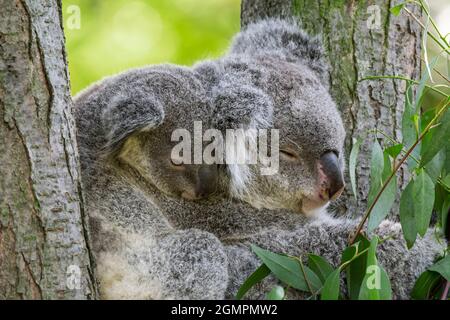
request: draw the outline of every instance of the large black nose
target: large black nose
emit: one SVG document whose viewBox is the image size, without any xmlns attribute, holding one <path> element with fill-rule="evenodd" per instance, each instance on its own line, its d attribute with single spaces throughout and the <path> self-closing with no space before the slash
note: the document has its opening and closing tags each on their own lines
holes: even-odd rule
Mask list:
<svg viewBox="0 0 450 320">
<path fill-rule="evenodd" d="M 334 151 L 328 151 L 323 154 L 320 159 L 320 163 L 322 172 L 325 176 L 325 183 L 329 199 L 332 200 L 336 199 L 342 192 L 344 188 L 344 182 L 342 170 L 339 161 L 338 157 Z"/>
</svg>

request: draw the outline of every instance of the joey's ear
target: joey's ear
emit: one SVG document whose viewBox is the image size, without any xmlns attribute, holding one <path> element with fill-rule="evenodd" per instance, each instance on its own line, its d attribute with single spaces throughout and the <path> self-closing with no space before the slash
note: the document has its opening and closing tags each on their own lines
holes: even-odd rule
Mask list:
<svg viewBox="0 0 450 320">
<path fill-rule="evenodd" d="M 267 128 L 272 124 L 273 106 L 271 98 L 261 90 L 259 88 L 242 83 L 242 81 L 236 78 L 231 77 L 223 79 L 212 91 L 212 100 L 214 116 L 213 126 L 219 130 L 243 128 L 245 129 L 249 128 L 260 129 Z"/>
<path fill-rule="evenodd" d="M 111 100 L 109 104 L 104 110 L 102 114 L 102 125 L 104 129 L 106 141 L 104 148 L 105 153 L 110 153 L 120 148 L 127 137 L 133 134 L 151 130 L 162 124 L 164 117 L 164 110 L 160 101 L 150 94 L 133 93 L 133 95 L 128 97 L 119 95 Z"/>
</svg>

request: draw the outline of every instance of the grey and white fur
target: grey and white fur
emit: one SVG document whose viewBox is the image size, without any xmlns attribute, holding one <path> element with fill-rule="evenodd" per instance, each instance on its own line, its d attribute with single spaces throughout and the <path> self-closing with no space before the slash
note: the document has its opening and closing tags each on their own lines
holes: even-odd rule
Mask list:
<svg viewBox="0 0 450 320">
<path fill-rule="evenodd" d="M 75 97 L 75 109 L 86 203 L 102 298 L 177 299 L 215 299 L 232 298 L 243 281 L 260 263 L 248 247 L 252 242 L 270 250 L 301 256 L 311 253 L 321 254 L 336 266 L 357 221 L 329 217 L 325 211 L 327 204 L 341 190 L 330 191 L 339 177 L 330 178 L 330 172 L 322 161 L 324 154 L 330 155 L 342 174 L 344 165 L 343 144 L 345 133 L 339 114 L 328 92 L 326 67 L 319 41 L 308 37 L 293 21 L 265 20 L 249 26 L 236 36 L 228 54 L 221 59 L 201 62 L 192 68 L 164 65 L 132 70 L 104 79 Z M 260 176 L 257 165 L 177 165 L 171 162 L 171 132 L 179 127 L 192 130 L 194 120 L 201 120 L 204 127 L 229 128 L 276 128 L 280 130 L 280 173 L 270 176 Z M 380 245 L 378 252 L 379 261 L 390 275 L 395 298 L 406 299 L 415 280 L 445 248 L 445 244 L 430 231 L 408 251 L 398 223 L 383 221 L 376 233 L 383 237 L 392 237 Z M 263 298 L 275 280 L 271 277 L 249 292 L 249 298 Z M 290 292 L 289 298 L 302 298 L 301 294 Z"/>
</svg>

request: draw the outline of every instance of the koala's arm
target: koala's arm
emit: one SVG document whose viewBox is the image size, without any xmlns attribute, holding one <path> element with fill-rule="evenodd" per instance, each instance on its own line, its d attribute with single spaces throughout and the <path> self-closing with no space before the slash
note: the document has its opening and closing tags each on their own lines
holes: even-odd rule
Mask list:
<svg viewBox="0 0 450 320">
<path fill-rule="evenodd" d="M 211 233 L 195 229 L 179 230 L 170 224 L 166 217 L 157 206 L 147 199 L 145 194 L 109 176 L 106 183 L 95 190 L 87 190 L 88 210 L 91 216 L 90 221 L 94 255 L 96 260 L 102 298 L 107 299 L 223 299 L 228 281 L 228 260 L 223 246 L 216 236 Z"/>
<path fill-rule="evenodd" d="M 250 251 L 249 244 L 254 244 L 275 252 L 305 257 L 310 252 L 324 257 L 336 267 L 340 264 L 341 254 L 348 245 L 348 236 L 355 228 L 358 221 L 350 220 L 326 218 L 313 221 L 300 226 L 291 231 L 272 229 L 265 231 L 234 244 L 226 246 L 229 264 L 229 286 L 227 290 L 227 297 L 232 298 L 245 280 L 262 262 Z M 390 278 L 394 299 L 408 299 L 412 288 L 419 275 L 428 268 L 439 255 L 443 253 L 446 244 L 444 239 L 437 240 L 432 230 L 429 230 L 425 237 L 417 240 L 413 248 L 408 250 L 404 241 L 399 224 L 387 220 L 382 222 L 376 232 L 381 238 L 392 237 L 379 245 L 377 252 L 378 261 L 384 267 Z M 254 299 L 263 299 L 277 281 L 272 277 L 262 283 L 248 293 L 247 297 Z M 299 294 L 290 297 L 301 298 L 307 297 Z"/>
</svg>

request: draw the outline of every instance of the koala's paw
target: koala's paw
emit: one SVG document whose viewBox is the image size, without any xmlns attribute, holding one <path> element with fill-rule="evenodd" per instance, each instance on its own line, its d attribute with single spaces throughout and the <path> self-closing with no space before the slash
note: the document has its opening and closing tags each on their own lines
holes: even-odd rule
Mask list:
<svg viewBox="0 0 450 320">
<path fill-rule="evenodd" d="M 376 231 L 379 236 L 386 239 L 378 248 L 377 253 L 380 263 L 386 270 L 390 277 L 392 287 L 395 299 L 409 299 L 413 286 L 420 274 L 433 264 L 436 258 L 443 254 L 447 244 L 445 240 L 436 235 L 431 228 L 423 238 L 418 237 L 413 247 L 408 249 L 402 235 L 400 223 L 384 220 Z"/>
<path fill-rule="evenodd" d="M 228 281 L 227 258 L 221 243 L 213 234 L 195 229 L 177 231 L 166 236 L 158 241 L 157 247 L 153 253 L 155 262 L 154 268 L 161 284 L 162 284 L 162 298 L 187 299 L 223 299 Z"/>
</svg>

